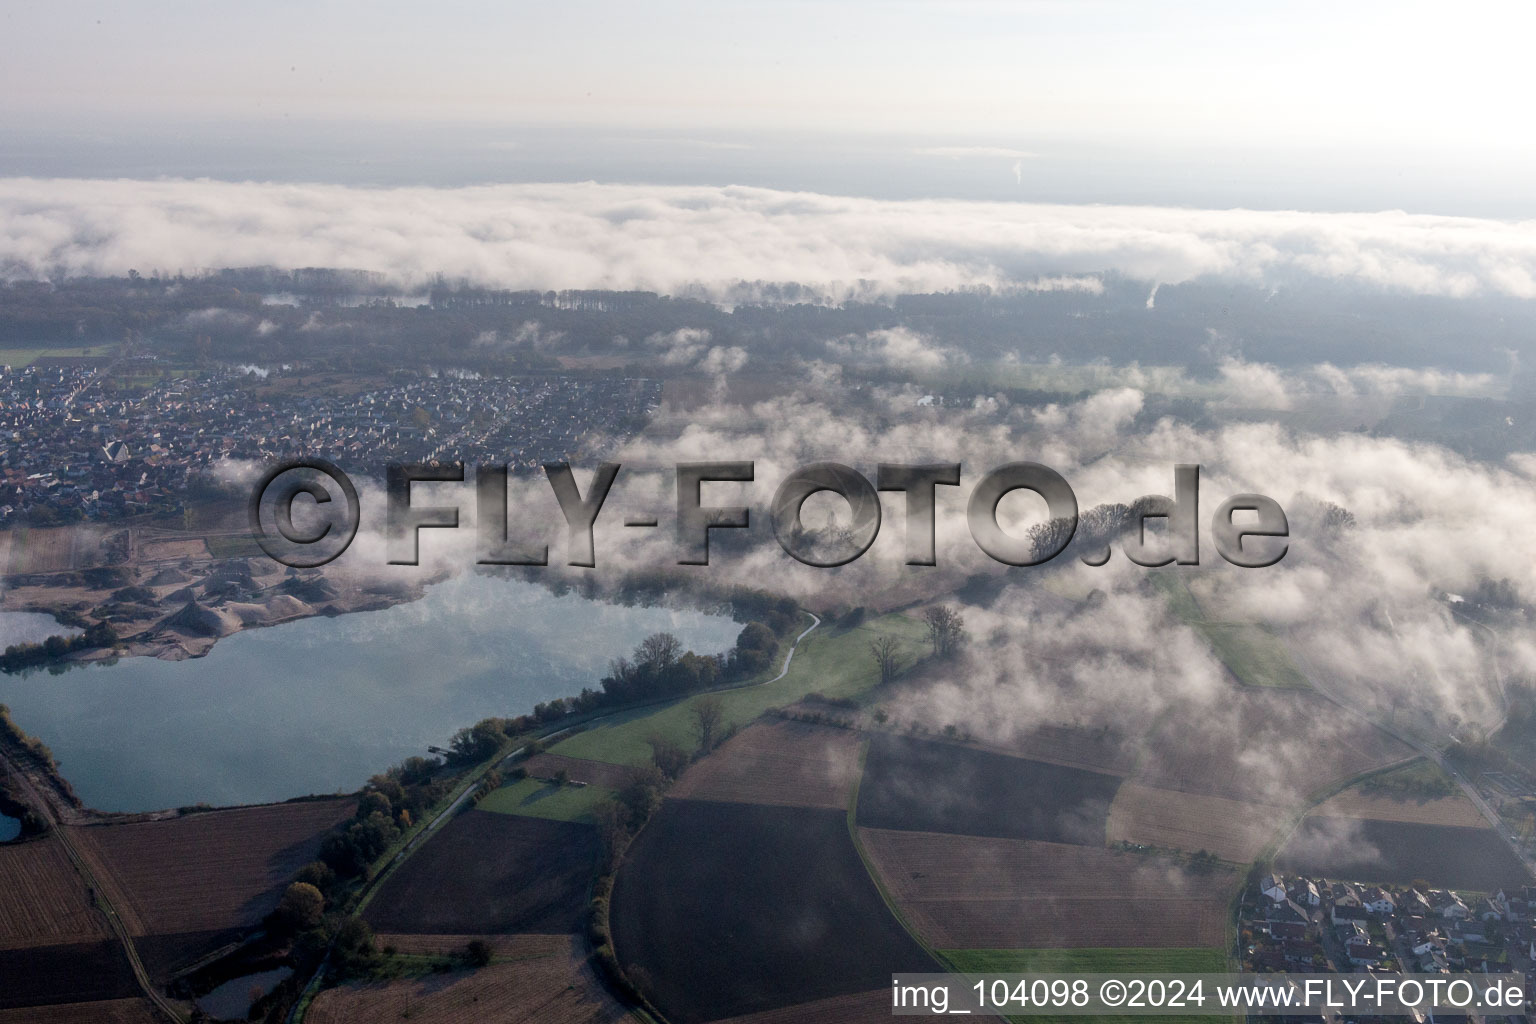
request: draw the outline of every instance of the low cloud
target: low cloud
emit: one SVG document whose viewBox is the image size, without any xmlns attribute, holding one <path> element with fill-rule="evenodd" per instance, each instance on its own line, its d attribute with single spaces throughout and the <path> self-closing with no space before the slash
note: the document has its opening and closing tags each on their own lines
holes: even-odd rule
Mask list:
<svg viewBox="0 0 1536 1024">
<path fill-rule="evenodd" d="M 949 363 L 964 362 L 966 357 L 956 349 L 934 343 L 931 339 L 904 327 L 897 327 L 829 340 L 826 345 L 829 356 L 841 362 L 869 365 L 877 365 L 913 371 L 930 371 L 938 369 Z"/>
<path fill-rule="evenodd" d="M 348 267 L 380 272 L 401 286 L 422 287 L 441 275 L 450 280 L 507 288 L 637 289 L 725 296 L 749 283 L 802 282 L 825 300 L 980 287 L 1039 288 L 1042 282 L 1082 281 L 1104 272 L 1172 284 L 1215 275 L 1268 286 L 1319 278 L 1427 295 L 1536 297 L 1536 224 L 1402 213 L 1317 213 L 935 200 L 884 200 L 740 187 L 599 185 L 592 183 L 389 189 L 175 180 L 131 181 L 14 178 L 0 180 L 0 277 L 173 272 L 252 265 Z"/>
</svg>

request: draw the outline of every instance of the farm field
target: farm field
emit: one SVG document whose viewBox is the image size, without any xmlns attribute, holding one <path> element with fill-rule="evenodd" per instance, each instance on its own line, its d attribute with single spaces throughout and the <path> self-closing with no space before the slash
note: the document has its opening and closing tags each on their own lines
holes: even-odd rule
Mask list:
<svg viewBox="0 0 1536 1024">
<path fill-rule="evenodd" d="M 0 845 L 0 942 L 0 950 L 81 942 L 109 938 L 111 933 L 103 916 L 92 904 L 85 884 L 58 840 L 49 836 L 26 842 Z"/>
<path fill-rule="evenodd" d="M 887 891 L 912 926 L 935 948 L 1007 949 L 1041 947 L 1218 947 L 1224 944 L 1228 904 L 1240 875 L 1222 866 L 1197 875 L 1170 858 L 1055 843 L 860 828 L 860 840 Z"/>
<path fill-rule="evenodd" d="M 1489 824 L 1477 808 L 1439 766 L 1424 758 L 1381 774 L 1375 775 L 1336 795 L 1312 810 L 1312 814 L 1322 817 L 1354 818 L 1483 829 Z"/>
<path fill-rule="evenodd" d="M 521 932 L 576 933 L 587 901 L 598 852 L 596 831 L 585 825 L 471 809 L 458 815 L 384 882 L 363 914 L 377 932 L 464 934 L 484 934 Z"/>
<path fill-rule="evenodd" d="M 670 792 L 676 798 L 838 809 L 845 809 L 858 771 L 859 735 L 849 730 L 771 719 L 753 724 L 685 772 Z"/>
<path fill-rule="evenodd" d="M 471 971 L 461 971 L 379 983 L 345 985 L 319 993 L 305 1016 L 306 1024 L 382 1024 L 407 1020 L 417 1024 L 548 1024 L 606 1024 L 627 1018 L 627 1013 L 604 992 L 585 965 L 576 941 L 562 936 L 538 936 L 548 941 L 542 950 L 530 945 L 519 958 Z"/>
<path fill-rule="evenodd" d="M 99 344 L 88 346 L 59 346 L 55 345 L 25 346 L 12 346 L 0 348 L 0 365 L 10 366 L 13 370 L 27 367 L 40 358 L 54 358 L 77 359 L 86 357 L 111 355 L 113 345 Z"/>
<path fill-rule="evenodd" d="M 1189 581 L 1170 574 L 1155 574 L 1152 578 L 1155 586 L 1164 591 L 1171 608 L 1178 617 L 1203 635 L 1221 661 L 1241 684 L 1252 687 L 1271 687 L 1307 690 L 1311 686 L 1290 656 L 1281 640 L 1263 626 L 1255 623 L 1223 621 L 1205 582 L 1199 576 Z"/>
<path fill-rule="evenodd" d="M 1355 818 L 1468 828 L 1485 828 L 1489 823 L 1473 804 L 1461 794 L 1424 800 L 1366 793 L 1356 787 L 1337 795 L 1315 808 L 1313 813 L 1327 817 Z"/>
<path fill-rule="evenodd" d="M 1411 748 L 1378 729 L 1343 714 L 1326 699 L 1311 691 L 1233 687 L 1216 707 L 1169 713 L 1147 739 L 1136 778 L 1148 786 L 1277 805 L 1291 804 L 1320 789 L 1366 771 L 1414 756 Z"/>
<path fill-rule="evenodd" d="M 1376 883 L 1409 884 L 1420 878 L 1437 887 L 1462 888 L 1486 892 L 1530 883 L 1531 878 L 1507 844 L 1492 829 L 1443 826 L 1392 821 L 1325 817 L 1311 814 L 1277 855 L 1276 870 L 1318 877 Z"/>
<path fill-rule="evenodd" d="M 209 556 L 216 559 L 241 558 L 252 558 L 261 557 L 263 552 L 252 537 L 238 535 L 228 535 L 210 536 L 198 541 L 186 542 L 205 548 Z M 196 546 L 188 549 L 196 551 Z"/>
<path fill-rule="evenodd" d="M 159 821 L 78 827 L 71 832 L 82 855 L 91 862 L 103 885 L 112 888 L 111 898 L 133 935 L 165 935 L 238 929 L 254 924 L 274 908 L 281 893 L 298 869 L 315 858 L 324 832 L 353 813 L 356 803 L 349 797 L 196 813 Z"/>
<path fill-rule="evenodd" d="M 592 823 L 592 807 L 600 801 L 614 796 L 612 789 L 597 785 L 579 786 L 566 785 L 562 786 L 532 778 L 528 778 L 507 783 L 482 799 L 476 806 L 483 811 L 503 814 L 522 815 L 559 821 Z"/>
<path fill-rule="evenodd" d="M 959 971 L 969 973 L 1225 973 L 1228 969 L 1227 956 L 1221 948 L 1110 948 L 1042 949 L 977 949 L 947 950 L 942 953 Z"/>
<path fill-rule="evenodd" d="M 187 560 L 202 561 L 210 558 L 210 552 L 204 540 L 200 538 L 192 539 L 142 539 L 137 546 L 138 562 L 143 563 L 173 560 Z"/>
<path fill-rule="evenodd" d="M 7 1010 L 0 1010 L 0 1024 L 162 1024 L 162 1020 L 145 999 L 125 998 L 87 1002 L 66 1003 Z"/>
<path fill-rule="evenodd" d="M 974 744 L 979 747 L 1018 757 L 1115 775 L 1128 775 L 1135 769 L 1138 746 L 1134 740 L 1108 728 L 1095 729 L 1050 725 L 1037 725 L 1031 731 L 1001 745 Z"/>
<path fill-rule="evenodd" d="M 139 989 L 121 945 L 115 939 L 88 943 L 41 946 L 0 951 L 0 1009 L 11 1009 L 56 1003 L 120 999 L 139 995 Z"/>
<path fill-rule="evenodd" d="M 1103 845 L 1105 841 L 1105 824 L 1121 778 L 1114 776 L 997 754 L 968 747 L 879 733 L 872 736 L 858 798 L 857 821 L 865 827 Z"/>
<path fill-rule="evenodd" d="M 881 989 L 841 996 L 725 1019 L 714 1024 L 888 1024 L 892 1017 L 890 988 L 886 987 Z"/>
<path fill-rule="evenodd" d="M 1126 842 L 1193 853 L 1207 851 L 1228 862 L 1246 863 L 1254 859 L 1290 818 L 1286 809 L 1219 797 L 1159 789 L 1128 780 L 1119 790 L 1110 811 L 1106 831 L 1109 842 Z"/>
<path fill-rule="evenodd" d="M 10 531 L 9 556 L 5 570 L 10 575 L 59 572 L 74 568 L 76 550 L 82 547 L 93 548 L 99 541 L 99 531 L 88 527 L 21 527 Z"/>
<path fill-rule="evenodd" d="M 840 630 L 823 624 L 802 641 L 794 656 L 787 676 L 776 682 L 715 692 L 723 704 L 722 730 L 734 724 L 744 727 L 768 709 L 785 706 L 813 692 L 832 698 L 857 698 L 878 683 L 878 673 L 869 653 L 869 643 L 879 635 L 895 635 L 903 641 L 909 654 L 920 650 L 926 636 L 925 627 L 914 618 L 893 614 L 869 621 L 854 629 Z M 562 741 L 551 748 L 554 753 L 623 765 L 648 763 L 651 752 L 646 740 L 653 734 L 663 735 L 691 752 L 698 745 L 690 705 L 696 696 L 616 715 Z M 786 641 L 767 679 L 782 669 Z"/>
<path fill-rule="evenodd" d="M 1211 645 L 1220 659 L 1243 686 L 1270 687 L 1307 690 L 1312 687 L 1291 659 L 1282 642 L 1270 632 L 1257 624 L 1203 621 L 1194 624 Z"/>
<path fill-rule="evenodd" d="M 610 911 L 614 950 L 621 963 L 644 969 L 658 1008 L 677 1024 L 697 1024 L 887 987 L 892 971 L 933 971 L 939 968 L 891 915 L 850 840 L 844 811 L 668 799 L 636 840 L 616 880 Z"/>
</svg>

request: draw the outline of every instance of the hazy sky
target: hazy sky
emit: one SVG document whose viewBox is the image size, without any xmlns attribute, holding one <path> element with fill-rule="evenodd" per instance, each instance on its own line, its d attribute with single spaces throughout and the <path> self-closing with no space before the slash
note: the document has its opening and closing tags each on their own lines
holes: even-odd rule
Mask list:
<svg viewBox="0 0 1536 1024">
<path fill-rule="evenodd" d="M 115 119 L 162 126 L 223 124 L 232 136 L 263 122 L 342 122 L 373 126 L 500 122 L 668 132 L 707 145 L 749 145 L 757 134 L 805 132 L 831 137 L 891 136 L 954 149 L 933 157 L 1027 163 L 1066 145 L 1100 147 L 1108 153 L 1195 165 L 1247 152 L 1287 155 L 1299 169 L 1320 161 L 1379 175 L 1396 167 L 1451 188 L 1460 174 L 1518 179 L 1536 162 L 1528 103 L 1536 91 L 1529 52 L 1536 9 L 1526 4 L 1152 3 L 1082 0 L 1067 2 L 730 2 L 567 0 L 559 2 L 367 3 L 53 2 L 0 7 L 0 124 L 63 133 L 111 126 Z M 27 164 L 0 173 L 29 173 Z"/>
</svg>

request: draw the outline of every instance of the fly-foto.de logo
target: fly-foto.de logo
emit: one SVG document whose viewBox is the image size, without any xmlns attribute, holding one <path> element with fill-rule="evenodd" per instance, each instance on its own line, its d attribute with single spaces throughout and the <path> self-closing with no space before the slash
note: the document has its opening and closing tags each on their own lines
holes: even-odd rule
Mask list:
<svg viewBox="0 0 1536 1024">
<path fill-rule="evenodd" d="M 1096 566 L 1108 562 L 1116 545 L 1136 565 L 1200 564 L 1200 467 L 1190 464 L 1175 465 L 1173 495 L 1146 495 L 1128 504 L 1094 508 L 1086 530 L 1072 486 L 1052 468 L 1028 461 L 1004 464 L 982 475 L 968 496 L 965 517 L 971 539 L 989 558 L 1014 567 L 1049 563 L 1071 547 L 1083 563 Z M 843 463 L 819 462 L 797 469 L 780 482 L 768 510 L 773 534 L 785 553 L 809 567 L 836 567 L 856 561 L 874 544 L 882 525 L 881 491 L 901 495 L 905 505 L 905 562 L 916 567 L 937 565 L 937 488 L 962 486 L 961 463 L 877 464 L 874 481 Z M 331 462 L 311 458 L 274 465 L 256 485 L 249 503 L 250 526 L 257 543 L 275 560 L 296 568 L 318 567 L 338 558 L 354 541 L 361 519 L 361 502 L 351 478 Z M 477 564 L 541 566 L 549 563 L 548 531 L 557 510 L 567 531 L 567 564 L 589 568 L 597 565 L 594 528 L 622 468 L 617 462 L 597 466 L 583 494 L 569 463 L 548 463 L 542 468 L 554 497 L 548 522 L 511 521 L 508 496 L 509 472 L 505 465 L 482 465 L 475 468 L 473 501 L 477 525 Z M 711 531 L 750 528 L 753 509 L 745 504 L 703 504 L 702 488 L 751 484 L 756 478 L 753 461 L 681 462 L 674 467 L 676 502 L 672 511 L 678 565 L 709 565 Z M 414 504 L 411 485 L 466 483 L 464 463 L 390 465 L 385 486 L 387 562 L 394 565 L 418 565 L 420 531 L 459 529 L 459 504 Z M 1207 531 L 1220 557 L 1234 565 L 1252 569 L 1276 564 L 1288 551 L 1289 524 L 1281 505 L 1262 494 L 1242 493 L 1225 498 L 1210 516 Z M 1021 531 L 1009 532 L 999 521 L 998 508 L 1004 497 L 1019 490 L 1032 492 L 1046 502 L 1048 520 Z M 847 507 L 847 521 L 832 530 L 806 528 L 801 511 L 808 498 L 823 491 L 838 495 Z M 662 525 L 660 514 L 626 516 L 626 528 L 653 529 Z"/>
</svg>

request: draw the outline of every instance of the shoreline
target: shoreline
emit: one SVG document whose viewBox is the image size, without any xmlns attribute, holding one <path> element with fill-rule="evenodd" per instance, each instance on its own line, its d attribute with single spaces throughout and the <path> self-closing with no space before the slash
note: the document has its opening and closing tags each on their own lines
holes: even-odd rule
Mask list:
<svg viewBox="0 0 1536 1024">
<path fill-rule="evenodd" d="M 14 669 L 12 675 L 132 657 L 151 657 L 176 661 L 205 657 L 221 639 L 249 630 L 314 618 L 381 610 L 422 599 L 428 587 L 447 577 L 440 573 L 414 581 L 361 581 L 316 570 L 301 573 L 264 560 L 237 558 L 134 570 L 119 567 L 10 577 L 0 580 L 0 611 L 49 615 L 64 629 L 79 632 L 80 624 L 109 623 L 119 634 L 116 644 L 74 651 Z"/>
</svg>

